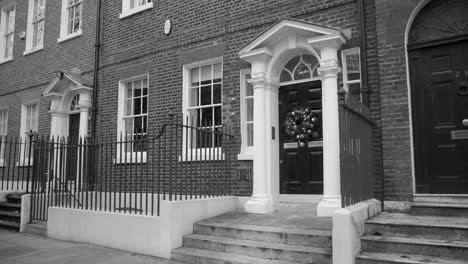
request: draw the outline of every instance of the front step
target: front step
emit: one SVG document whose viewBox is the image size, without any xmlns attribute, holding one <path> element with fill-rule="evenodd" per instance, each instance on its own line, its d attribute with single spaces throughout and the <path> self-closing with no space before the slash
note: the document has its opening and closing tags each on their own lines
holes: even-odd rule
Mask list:
<svg viewBox="0 0 468 264">
<path fill-rule="evenodd" d="M 417 252 L 417 253 L 422 255 L 442 258 L 444 257 L 448 257 L 456 259 L 468 259 L 468 242 L 462 241 L 439 240 L 419 238 L 401 237 L 379 236 L 365 236 L 361 238 L 361 243 L 363 252 L 410 254 Z"/>
<path fill-rule="evenodd" d="M 411 212 L 413 215 L 430 216 L 458 217 L 468 217 L 468 204 L 452 204 L 430 203 L 413 203 L 411 207 Z"/>
<path fill-rule="evenodd" d="M 234 254 L 225 253 L 199 249 L 194 248 L 182 247 L 172 251 L 172 259 L 174 259 L 185 263 L 208 264 L 269 264 L 298 264 L 294 262 L 281 261 L 265 259 L 254 257 L 245 256 Z"/>
<path fill-rule="evenodd" d="M 332 231 L 328 230 L 299 229 L 276 227 L 240 224 L 217 222 L 212 223 L 206 221 L 202 221 L 194 224 L 194 233 L 199 234 L 219 236 L 233 238 L 259 241 L 284 244 L 310 246 L 330 248 L 332 244 Z"/>
<path fill-rule="evenodd" d="M 293 261 L 301 263 L 325 263 L 331 260 L 331 249 L 320 248 L 295 245 L 282 244 L 240 239 L 207 235 L 193 234 L 184 237 L 184 246 L 188 247 L 234 254 L 239 254 L 266 259 L 270 259 L 288 261 Z"/>
<path fill-rule="evenodd" d="M 197 264 L 211 264 L 215 263 L 224 264 L 267 264 L 296 264 L 303 263 L 332 264 L 332 241 L 331 218 L 317 218 L 312 214 L 288 215 L 286 220 L 283 214 L 275 213 L 268 217 L 241 213 L 232 212 L 221 216 L 198 222 L 194 224 L 194 234 L 185 236 L 183 242 L 183 247 L 176 249 L 172 251 L 172 259 L 178 261 Z M 306 221 L 307 225 L 299 224 Z"/>
<path fill-rule="evenodd" d="M 468 241 L 468 218 L 442 217 L 416 216 L 405 214 L 381 213 L 381 214 L 371 219 L 366 222 L 366 234 L 380 236 L 394 236 L 420 238 L 447 240 L 463 240 Z"/>
<path fill-rule="evenodd" d="M 6 202 L 0 203 L 0 226 L 5 228 L 12 229 L 19 231 L 20 227 L 21 217 L 21 199 L 22 193 L 13 193 L 6 195 Z"/>
<path fill-rule="evenodd" d="M 451 259 L 430 257 L 418 255 L 408 254 L 396 254 L 374 253 L 362 253 L 357 256 L 356 261 L 357 264 L 466 264 L 467 262 L 463 260 L 455 260 Z"/>
</svg>

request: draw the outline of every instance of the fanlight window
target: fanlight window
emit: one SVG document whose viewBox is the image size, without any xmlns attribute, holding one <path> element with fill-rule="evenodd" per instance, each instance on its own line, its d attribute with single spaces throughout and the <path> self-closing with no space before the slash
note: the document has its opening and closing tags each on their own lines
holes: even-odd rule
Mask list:
<svg viewBox="0 0 468 264">
<path fill-rule="evenodd" d="M 79 94 L 77 94 L 77 96 L 76 94 L 72 100 L 70 107 L 70 111 L 78 111 L 80 110 L 79 105 Z"/>
<path fill-rule="evenodd" d="M 319 77 L 318 75 L 317 68 L 319 67 L 319 63 L 316 57 L 312 55 L 308 54 L 302 54 L 295 57 L 288 62 L 283 69 L 280 76 L 280 83 L 302 80 L 311 79 Z"/>
</svg>

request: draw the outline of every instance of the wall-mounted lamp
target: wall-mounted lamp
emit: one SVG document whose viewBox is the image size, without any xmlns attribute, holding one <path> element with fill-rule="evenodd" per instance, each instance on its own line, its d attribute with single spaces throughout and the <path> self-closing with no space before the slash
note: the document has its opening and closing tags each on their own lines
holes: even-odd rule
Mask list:
<svg viewBox="0 0 468 264">
<path fill-rule="evenodd" d="M 56 74 L 59 79 L 63 79 L 64 75 L 64 72 L 60 71 L 59 70 Z"/>
</svg>

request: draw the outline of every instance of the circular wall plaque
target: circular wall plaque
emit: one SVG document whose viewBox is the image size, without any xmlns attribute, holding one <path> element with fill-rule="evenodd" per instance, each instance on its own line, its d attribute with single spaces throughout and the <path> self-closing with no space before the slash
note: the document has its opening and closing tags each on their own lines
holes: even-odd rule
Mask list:
<svg viewBox="0 0 468 264">
<path fill-rule="evenodd" d="M 166 20 L 165 23 L 164 27 L 164 31 L 165 35 L 169 35 L 171 33 L 172 27 L 171 22 L 170 20 Z"/>
</svg>

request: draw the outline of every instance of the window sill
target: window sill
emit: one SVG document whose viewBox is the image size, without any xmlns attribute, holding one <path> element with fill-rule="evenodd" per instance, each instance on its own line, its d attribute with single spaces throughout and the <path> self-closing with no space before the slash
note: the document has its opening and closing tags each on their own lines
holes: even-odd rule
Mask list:
<svg viewBox="0 0 468 264">
<path fill-rule="evenodd" d="M 242 153 L 238 154 L 237 159 L 240 160 L 253 160 L 254 158 L 254 154 L 251 152 L 245 152 L 247 153 Z"/>
<path fill-rule="evenodd" d="M 23 56 L 24 56 L 35 53 L 39 51 L 43 50 L 43 48 L 45 47 L 41 46 L 33 49 L 26 50 L 23 52 Z"/>
<path fill-rule="evenodd" d="M 147 163 L 147 153 L 145 152 L 141 152 L 143 153 L 138 152 L 138 153 L 127 154 L 125 155 L 124 153 L 123 157 L 118 158 L 114 158 L 113 161 L 114 164 L 132 164 Z M 116 154 L 119 155 L 119 153 Z"/>
<path fill-rule="evenodd" d="M 145 10 L 153 8 L 153 2 L 151 2 L 147 4 L 142 6 L 136 7 L 132 9 L 126 10 L 119 15 L 120 20 L 121 19 L 132 16 L 133 15 L 141 12 Z"/>
<path fill-rule="evenodd" d="M 73 39 L 82 35 L 82 30 L 79 30 L 78 32 L 63 36 L 58 39 L 57 42 L 60 43 Z"/>
<path fill-rule="evenodd" d="M 0 59 L 0 64 L 6 63 L 12 61 L 13 59 L 13 57 L 10 57 L 6 58 Z"/>
</svg>

